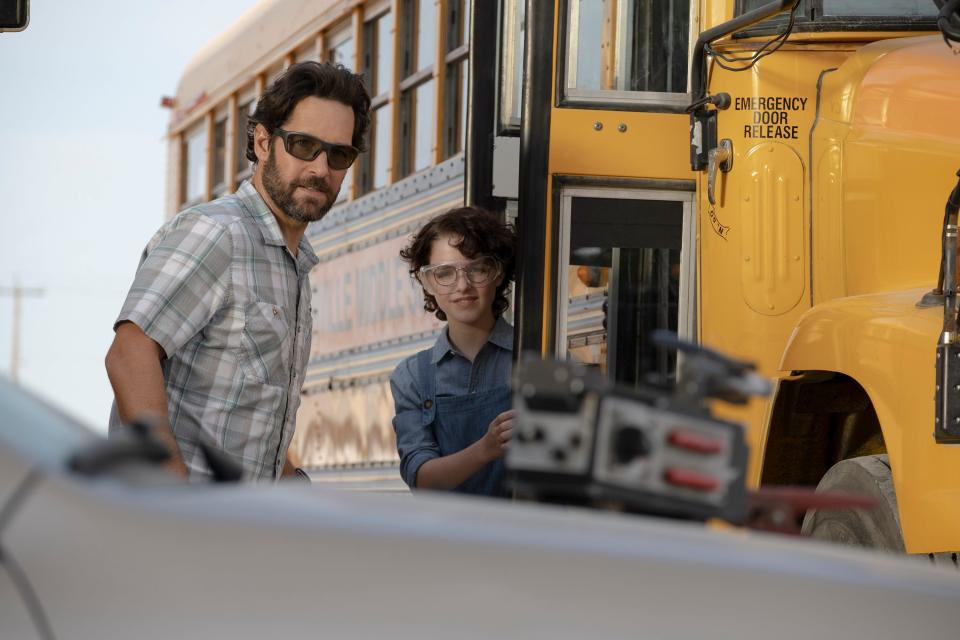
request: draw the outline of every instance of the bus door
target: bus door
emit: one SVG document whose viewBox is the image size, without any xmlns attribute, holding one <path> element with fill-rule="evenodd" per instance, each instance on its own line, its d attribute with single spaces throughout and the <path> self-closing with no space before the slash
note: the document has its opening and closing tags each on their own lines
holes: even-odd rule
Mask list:
<svg viewBox="0 0 960 640">
<path fill-rule="evenodd" d="M 520 350 L 576 360 L 597 368 L 610 378 L 629 385 L 674 378 L 676 355 L 653 347 L 648 336 L 653 329 L 667 329 L 697 340 L 695 183 L 689 160 L 687 104 L 690 42 L 696 23 L 696 3 L 689 0 L 558 0 L 554 3 L 527 3 L 517 222 L 521 238 L 520 277 L 517 295 L 517 333 Z"/>
<path fill-rule="evenodd" d="M 689 191 L 645 188 L 643 181 L 635 181 L 635 186 L 585 186 L 560 180 L 558 229 L 557 308 L 555 319 L 555 355 L 595 367 L 611 379 L 630 385 L 672 381 L 676 371 L 676 354 L 656 347 L 648 340 L 652 330 L 667 329 L 688 338 L 695 337 L 695 308 L 693 196 Z"/>
</svg>

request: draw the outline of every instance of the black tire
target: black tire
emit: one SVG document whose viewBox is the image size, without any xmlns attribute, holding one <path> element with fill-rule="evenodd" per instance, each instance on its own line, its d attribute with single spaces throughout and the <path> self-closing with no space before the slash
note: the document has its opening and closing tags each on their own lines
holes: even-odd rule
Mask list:
<svg viewBox="0 0 960 640">
<path fill-rule="evenodd" d="M 888 456 L 884 454 L 846 459 L 832 466 L 818 483 L 817 492 L 839 492 L 868 496 L 878 500 L 878 506 L 868 509 L 812 509 L 807 512 L 802 525 L 802 533 L 812 538 L 854 546 L 858 546 L 893 552 L 905 552 L 896 499 Z"/>
</svg>

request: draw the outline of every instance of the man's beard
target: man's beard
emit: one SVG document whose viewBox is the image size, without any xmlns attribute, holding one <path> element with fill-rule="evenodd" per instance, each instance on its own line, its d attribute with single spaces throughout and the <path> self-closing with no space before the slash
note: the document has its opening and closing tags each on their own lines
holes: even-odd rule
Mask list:
<svg viewBox="0 0 960 640">
<path fill-rule="evenodd" d="M 262 183 L 267 194 L 280 210 L 289 217 L 300 222 L 307 223 L 320 220 L 332 207 L 336 200 L 338 193 L 334 193 L 326 180 L 318 176 L 285 183 L 281 177 L 272 148 L 263 168 Z M 294 192 L 299 186 L 322 191 L 326 197 L 326 203 L 322 205 L 306 203 L 300 206 L 294 199 Z"/>
</svg>

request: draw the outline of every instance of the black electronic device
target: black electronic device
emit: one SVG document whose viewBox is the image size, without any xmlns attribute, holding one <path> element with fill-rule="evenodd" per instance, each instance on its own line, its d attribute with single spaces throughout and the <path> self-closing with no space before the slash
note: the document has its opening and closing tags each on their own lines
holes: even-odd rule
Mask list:
<svg viewBox="0 0 960 640">
<path fill-rule="evenodd" d="M 712 399 L 743 404 L 750 396 L 769 394 L 770 383 L 753 372 L 753 367 L 662 333 L 654 339 L 663 347 L 681 350 L 679 381 L 671 390 L 650 386 L 627 388 L 612 384 L 596 372 L 576 362 L 532 359 L 520 363 L 514 381 L 515 434 L 506 458 L 508 480 L 518 497 L 597 506 L 695 520 L 719 518 L 738 524 L 747 518 L 748 504 L 745 482 L 747 452 L 742 425 L 714 417 L 707 403 Z"/>
</svg>

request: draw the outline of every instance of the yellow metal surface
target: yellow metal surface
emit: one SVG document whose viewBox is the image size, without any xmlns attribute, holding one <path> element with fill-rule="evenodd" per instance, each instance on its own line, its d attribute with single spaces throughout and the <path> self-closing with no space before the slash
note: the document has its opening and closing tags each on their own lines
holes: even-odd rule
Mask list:
<svg viewBox="0 0 960 640">
<path fill-rule="evenodd" d="M 731 72 L 710 62 L 709 93 L 728 92 L 733 104 L 717 114 L 717 140 L 730 139 L 733 147 L 733 169 L 716 177 L 716 205 L 708 203 L 706 172 L 689 172 L 688 118 L 680 114 L 553 108 L 548 176 L 571 175 L 696 180 L 698 333 L 703 344 L 757 364 L 760 373 L 783 380 L 794 371 L 834 371 L 858 381 L 873 402 L 892 464 L 906 546 L 911 553 L 960 550 L 960 447 L 937 446 L 933 437 L 934 357 L 941 310 L 916 310 L 914 304 L 936 278 L 942 210 L 960 162 L 960 130 L 955 125 L 960 83 L 943 80 L 960 77 L 960 56 L 953 56 L 940 38 L 892 32 L 796 33 L 784 47 L 745 72 Z M 745 422 L 751 453 L 749 478 L 759 481 L 772 400 L 759 399 L 741 408 L 715 407 L 725 417 Z M 733 17 L 734 0 L 700 1 L 695 12 L 703 31 Z M 716 47 L 731 53 L 753 52 L 766 38 L 719 42 Z M 548 281 L 553 273 L 553 258 L 546 246 L 544 260 Z M 545 330 L 555 320 L 544 316 Z"/>
<path fill-rule="evenodd" d="M 823 246 L 814 265 L 815 300 L 916 286 L 930 281 L 939 263 L 939 229 L 945 197 L 955 180 L 960 144 L 960 133 L 954 125 L 960 97 L 960 82 L 942 82 L 943 77 L 960 78 L 960 57 L 954 56 L 936 36 L 883 41 L 863 47 L 841 68 L 824 76 L 821 115 L 814 137 L 812 153 L 818 176 L 813 197 L 825 207 L 815 212 L 814 237 Z M 843 273 L 843 283 L 830 280 L 833 273 Z"/>
<path fill-rule="evenodd" d="M 784 370 L 825 370 L 843 373 L 858 381 L 871 399 L 882 427 L 892 469 L 907 551 L 914 553 L 956 551 L 960 538 L 960 447 L 937 445 L 933 437 L 935 368 L 935 349 L 942 319 L 942 310 L 937 308 L 917 309 L 915 304 L 927 289 L 915 289 L 898 292 L 843 298 L 818 305 L 802 318 L 785 352 L 782 366 Z"/>
<path fill-rule="evenodd" d="M 717 205 L 711 205 L 706 196 L 706 175 L 701 172 L 698 187 L 699 311 L 700 336 L 703 344 L 756 363 L 763 375 L 776 376 L 783 348 L 801 314 L 809 307 L 810 213 L 807 185 L 809 179 L 808 158 L 809 134 L 815 117 L 817 80 L 824 69 L 839 66 L 850 54 L 849 44 L 831 48 L 820 46 L 811 51 L 800 48 L 779 52 L 760 61 L 751 71 L 736 73 L 714 68 L 710 93 L 725 92 L 731 95 L 732 107 L 718 114 L 718 139 L 731 139 L 735 158 L 730 171 L 717 176 Z M 750 477 L 759 478 L 759 458 L 769 401 L 756 399 L 744 408 L 719 408 L 726 417 L 747 423 L 751 453 Z M 760 268 L 755 267 L 756 256 L 761 256 Z"/>
<path fill-rule="evenodd" d="M 939 224 L 960 156 L 960 135 L 952 124 L 960 97 L 960 83 L 943 82 L 943 77 L 960 77 L 960 61 L 936 37 L 888 39 L 854 49 L 850 43 L 808 49 L 795 45 L 759 63 L 752 72 L 733 74 L 716 69 L 710 92 L 728 91 L 735 105 L 718 117 L 719 137 L 733 140 L 734 167 L 720 178 L 718 206 L 712 207 L 700 196 L 701 337 L 706 344 L 759 363 L 762 373 L 782 375 L 795 371 L 838 371 L 859 382 L 874 403 L 891 459 L 906 545 L 912 553 L 960 549 L 960 449 L 937 445 L 933 438 L 933 361 L 940 318 L 935 310 L 915 311 L 919 291 L 868 298 L 842 298 L 853 295 L 933 285 L 939 258 Z M 750 475 L 757 482 L 770 404 L 757 401 L 743 410 L 724 410 L 724 415 L 747 422 L 752 453 Z M 750 264 L 758 250 L 796 256 L 799 277 L 781 271 L 783 287 L 770 286 L 765 270 Z M 789 211 L 782 205 L 798 195 L 775 196 L 777 185 L 802 171 L 801 211 Z M 791 151 L 764 165 L 759 159 L 769 142 Z M 822 82 L 820 114 L 817 120 L 817 81 Z M 791 334 L 793 338 L 782 364 L 778 361 Z M 771 226 L 758 233 L 760 218 Z M 756 200 L 759 192 L 768 200 L 761 206 Z"/>
<path fill-rule="evenodd" d="M 638 177 L 657 179 L 693 179 L 695 175 L 689 167 L 689 118 L 684 114 L 614 111 L 591 109 L 554 108 L 551 115 L 551 129 L 549 170 L 551 174 Z"/>
<path fill-rule="evenodd" d="M 745 158 L 745 180 L 742 186 L 740 203 L 743 240 L 741 244 L 741 285 L 744 299 L 752 311 L 764 315 L 774 316 L 787 312 L 798 303 L 805 288 L 803 214 L 804 171 L 800 159 L 790 146 L 775 141 L 751 147 Z"/>
<path fill-rule="evenodd" d="M 847 63 L 824 75 L 820 118 L 812 137 L 811 155 L 813 167 L 812 277 L 815 308 L 801 322 L 784 358 L 783 370 L 839 370 L 861 384 L 874 403 L 890 457 L 907 550 L 914 552 L 956 551 L 960 544 L 960 449 L 934 443 L 934 357 L 942 310 L 917 310 L 912 306 L 936 279 L 940 254 L 940 227 L 944 202 L 953 184 L 960 159 L 960 134 L 954 125 L 960 97 L 960 83 L 944 82 L 944 78 L 960 78 L 960 62 L 937 37 L 913 37 L 870 44 L 858 50 Z M 898 290 L 902 292 L 863 296 L 857 295 Z"/>
</svg>

